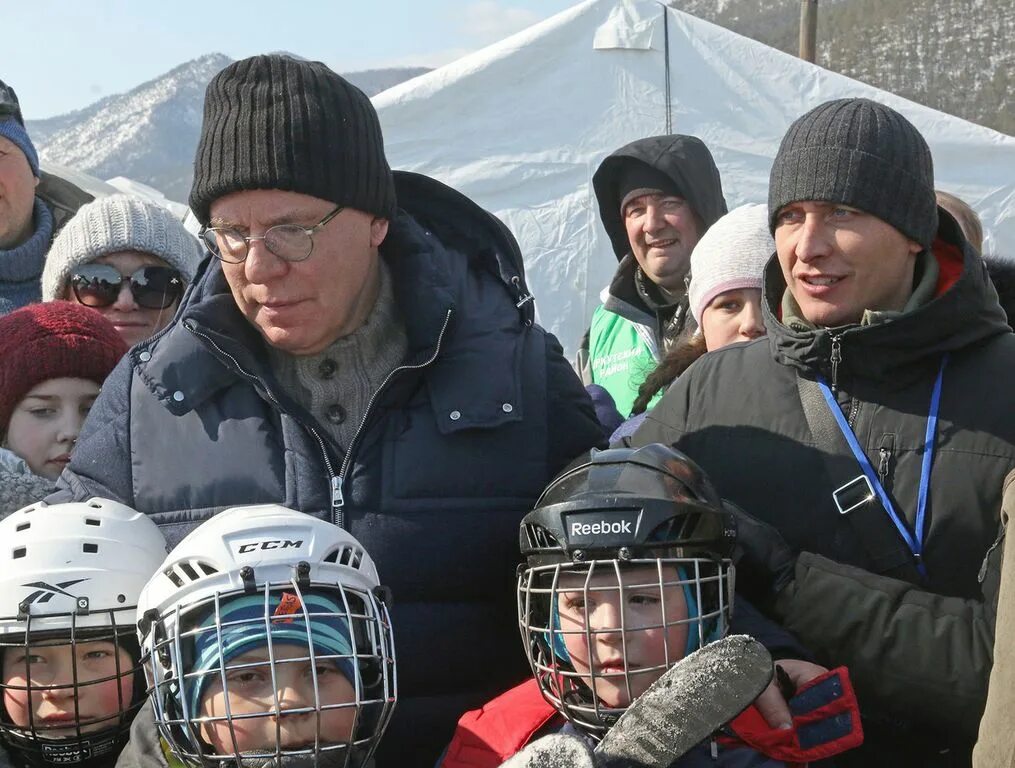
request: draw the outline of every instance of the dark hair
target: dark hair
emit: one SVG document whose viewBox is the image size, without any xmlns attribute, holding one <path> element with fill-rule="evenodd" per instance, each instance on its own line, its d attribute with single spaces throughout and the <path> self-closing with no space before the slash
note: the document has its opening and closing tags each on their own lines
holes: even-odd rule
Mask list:
<svg viewBox="0 0 1015 768">
<path fill-rule="evenodd" d="M 707 351 L 704 335 L 700 332 L 692 332 L 682 336 L 671 348 L 659 364 L 648 375 L 638 391 L 638 395 L 632 407 L 632 416 L 645 412 L 649 403 L 658 392 L 667 387 L 695 361 Z"/>
</svg>

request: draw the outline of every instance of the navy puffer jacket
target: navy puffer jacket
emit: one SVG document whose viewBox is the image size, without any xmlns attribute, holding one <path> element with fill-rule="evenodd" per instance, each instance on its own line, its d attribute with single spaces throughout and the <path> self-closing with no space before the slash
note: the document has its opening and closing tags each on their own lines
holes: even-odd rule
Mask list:
<svg viewBox="0 0 1015 768">
<path fill-rule="evenodd" d="M 392 592 L 400 700 L 378 765 L 430 765 L 450 738 L 458 716 L 526 676 L 513 603 L 518 523 L 549 480 L 578 454 L 605 441 L 590 401 L 553 336 L 534 324 L 517 245 L 504 225 L 462 195 L 426 177 L 398 173 L 399 210 L 380 252 L 389 265 L 409 344 L 407 358 L 375 396 L 345 456 L 306 412 L 281 391 L 268 368 L 262 337 L 237 311 L 218 262 L 206 262 L 171 326 L 156 338 L 134 347 L 108 379 L 89 417 L 54 500 L 112 497 L 153 516 L 172 545 L 202 521 L 229 506 L 275 502 L 342 524 L 367 547 Z"/>
</svg>

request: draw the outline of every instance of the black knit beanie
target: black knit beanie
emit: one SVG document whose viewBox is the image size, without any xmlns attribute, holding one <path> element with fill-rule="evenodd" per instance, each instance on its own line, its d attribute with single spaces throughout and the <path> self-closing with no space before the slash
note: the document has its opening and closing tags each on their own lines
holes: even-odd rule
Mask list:
<svg viewBox="0 0 1015 768">
<path fill-rule="evenodd" d="M 218 73 L 207 86 L 202 129 L 195 159 L 195 172 L 189 203 L 198 220 L 207 226 L 211 202 L 231 192 L 248 189 L 280 189 L 306 194 L 386 218 L 392 218 L 396 205 L 393 177 L 384 154 L 383 141 L 377 114 L 366 95 L 322 63 L 305 61 L 282 55 L 262 55 L 235 62 Z"/>
<path fill-rule="evenodd" d="M 637 197 L 648 194 L 659 193 L 666 195 L 685 196 L 674 180 L 661 171 L 641 162 L 633 161 L 626 164 L 620 172 L 617 181 L 617 197 L 620 202 L 620 216 L 624 218 L 624 212 L 627 202 Z"/>
<path fill-rule="evenodd" d="M 885 105 L 866 99 L 841 99 L 824 103 L 799 118 L 791 125 L 780 146 L 771 171 L 769 191 L 769 222 L 773 233 L 779 209 L 790 203 L 801 201 L 822 201 L 842 203 L 878 217 L 915 242 L 930 248 L 938 227 L 931 152 L 923 137 L 905 117 Z"/>
</svg>

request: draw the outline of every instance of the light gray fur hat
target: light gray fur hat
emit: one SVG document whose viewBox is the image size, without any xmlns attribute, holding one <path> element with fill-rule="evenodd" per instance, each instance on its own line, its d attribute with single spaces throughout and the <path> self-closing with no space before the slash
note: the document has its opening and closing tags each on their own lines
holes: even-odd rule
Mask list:
<svg viewBox="0 0 1015 768">
<path fill-rule="evenodd" d="M 189 285 L 206 251 L 199 242 L 169 210 L 152 202 L 125 195 L 113 195 L 100 198 L 81 207 L 75 216 L 60 231 L 47 255 L 41 283 L 43 302 L 62 298 L 71 273 L 77 266 L 91 262 L 104 255 L 120 251 L 131 250 L 150 254 L 159 258 L 180 272 Z"/>
<path fill-rule="evenodd" d="M 762 288 L 764 268 L 768 260 L 775 252 L 775 242 L 769 231 L 767 206 L 759 204 L 747 204 L 734 209 L 717 220 L 704 234 L 693 249 L 691 257 L 691 281 L 688 292 L 690 308 L 699 326 L 704 309 L 716 296 L 729 290 L 751 288 Z"/>
</svg>

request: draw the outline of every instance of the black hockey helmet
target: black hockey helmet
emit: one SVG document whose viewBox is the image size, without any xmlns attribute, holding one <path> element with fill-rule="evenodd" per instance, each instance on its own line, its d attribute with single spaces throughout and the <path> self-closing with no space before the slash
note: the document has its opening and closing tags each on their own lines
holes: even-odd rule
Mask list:
<svg viewBox="0 0 1015 768">
<path fill-rule="evenodd" d="M 642 447 L 597 451 L 553 480 L 520 525 L 520 549 L 525 561 L 518 570 L 518 602 L 520 629 L 532 670 L 546 699 L 580 730 L 598 739 L 642 690 L 685 655 L 727 633 L 733 597 L 732 556 L 736 538 L 735 519 L 701 469 L 683 453 L 659 443 Z M 655 633 L 662 657 L 629 659 L 638 632 Z M 613 669 L 596 668 L 594 659 L 612 655 Z M 611 604 L 602 617 L 594 615 L 597 605 Z M 622 670 L 615 669 L 618 654 L 624 657 Z"/>
<path fill-rule="evenodd" d="M 530 513 L 523 519 L 520 532 L 520 550 L 530 566 L 580 560 L 646 557 L 693 557 L 730 558 L 737 537 L 735 520 L 702 470 L 687 456 L 673 448 L 660 444 L 652 444 L 639 448 L 615 448 L 591 453 L 589 460 L 564 472 L 547 487 Z"/>
</svg>

